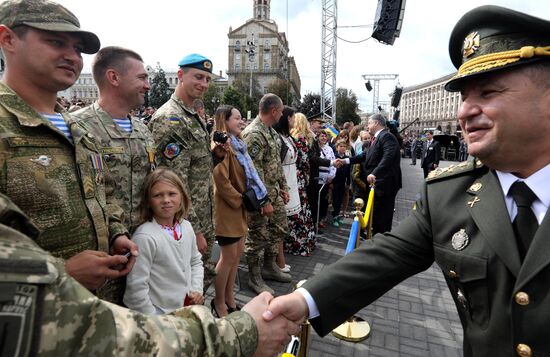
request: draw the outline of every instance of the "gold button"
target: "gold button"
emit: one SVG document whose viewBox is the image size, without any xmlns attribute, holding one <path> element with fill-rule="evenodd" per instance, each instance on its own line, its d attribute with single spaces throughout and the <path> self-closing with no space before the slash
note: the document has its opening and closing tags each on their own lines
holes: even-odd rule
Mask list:
<svg viewBox="0 0 550 357">
<path fill-rule="evenodd" d="M 525 344 L 518 344 L 516 347 L 516 351 L 519 356 L 524 357 L 530 357 L 532 356 L 532 352 L 531 347 Z"/>
<path fill-rule="evenodd" d="M 454 279 L 458 278 L 458 273 L 457 273 L 453 270 L 451 270 L 448 272 L 448 276 L 452 279 Z"/>
<path fill-rule="evenodd" d="M 517 292 L 515 296 L 515 302 L 520 305 L 525 306 L 529 304 L 530 303 L 529 296 L 527 293 L 523 292 Z"/>
</svg>

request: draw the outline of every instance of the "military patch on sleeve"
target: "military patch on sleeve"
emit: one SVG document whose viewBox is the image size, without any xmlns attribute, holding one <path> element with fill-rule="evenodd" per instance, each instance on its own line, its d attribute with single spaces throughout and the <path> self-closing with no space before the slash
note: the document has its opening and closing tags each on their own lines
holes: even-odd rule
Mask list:
<svg viewBox="0 0 550 357">
<path fill-rule="evenodd" d="M 171 124 L 177 124 L 181 123 L 180 119 L 176 117 L 169 117 L 171 118 L 167 118 L 167 119 L 170 123 Z"/>
<path fill-rule="evenodd" d="M 36 316 L 37 312 L 37 304 L 38 286 L 27 284 L 5 283 L 0 283 L 0 314 L 0 335 L 3 336 L 3 344 L 0 349 L 2 356 L 28 356 L 32 348 L 32 337 L 36 318 L 40 324 L 40 316 Z"/>
<path fill-rule="evenodd" d="M 164 157 L 170 160 L 172 160 L 178 156 L 181 152 L 182 149 L 180 145 L 176 143 L 172 142 L 166 145 L 163 151 L 163 153 Z"/>
<path fill-rule="evenodd" d="M 252 158 L 256 157 L 261 151 L 262 150 L 261 146 L 257 143 L 253 143 L 250 148 L 249 153 L 249 154 L 251 157 Z"/>
</svg>

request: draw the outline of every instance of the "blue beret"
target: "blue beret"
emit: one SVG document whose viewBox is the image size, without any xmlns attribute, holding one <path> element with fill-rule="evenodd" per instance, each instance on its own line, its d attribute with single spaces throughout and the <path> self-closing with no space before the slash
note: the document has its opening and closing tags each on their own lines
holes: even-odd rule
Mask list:
<svg viewBox="0 0 550 357">
<path fill-rule="evenodd" d="M 178 66 L 181 67 L 186 67 L 195 68 L 212 73 L 212 62 L 207 58 L 201 55 L 197 54 L 191 54 L 184 57 L 179 61 Z"/>
</svg>

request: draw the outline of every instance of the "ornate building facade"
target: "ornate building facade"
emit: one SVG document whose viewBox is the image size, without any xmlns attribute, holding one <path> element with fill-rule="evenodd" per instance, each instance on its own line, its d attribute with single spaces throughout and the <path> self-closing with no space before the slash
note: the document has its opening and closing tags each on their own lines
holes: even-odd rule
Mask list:
<svg viewBox="0 0 550 357">
<path fill-rule="evenodd" d="M 258 82 L 261 90 L 266 93 L 270 85 L 278 79 L 286 80 L 290 83 L 289 90 L 289 103 L 297 101 L 301 98 L 300 90 L 301 84 L 299 73 L 294 58 L 289 55 L 289 44 L 284 32 L 279 32 L 277 24 L 270 17 L 270 0 L 254 0 L 253 17 L 235 29 L 230 28 L 228 35 L 229 42 L 228 49 L 228 67 L 227 72 L 229 86 L 237 79 L 249 80 L 251 74 Z M 251 48 L 254 53 L 250 53 Z"/>
<path fill-rule="evenodd" d="M 429 129 L 441 130 L 442 134 L 455 134 L 461 129 L 458 125 L 457 113 L 461 103 L 460 92 L 447 92 L 444 88 L 445 83 L 456 73 L 454 73 L 417 85 L 403 88 L 403 91 L 400 104 L 400 128 L 403 129 L 418 118 L 419 120 L 412 124 L 406 131 L 417 134 Z"/>
</svg>

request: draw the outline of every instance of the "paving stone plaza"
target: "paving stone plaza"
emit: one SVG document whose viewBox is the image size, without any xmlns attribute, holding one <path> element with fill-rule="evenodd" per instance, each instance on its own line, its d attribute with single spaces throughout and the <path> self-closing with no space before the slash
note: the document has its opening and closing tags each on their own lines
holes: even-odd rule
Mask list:
<svg viewBox="0 0 550 357">
<path fill-rule="evenodd" d="M 408 357 L 412 356 L 455 357 L 462 356 L 462 343 L 463 335 L 456 309 L 440 269 L 434 265 L 427 270 L 406 280 L 391 290 L 374 303 L 360 311 L 357 315 L 370 323 L 371 333 L 367 339 L 357 343 L 342 341 L 331 335 L 321 338 L 313 330 L 308 357 L 349 356 L 381 357 L 396 356 Z M 279 296 L 294 290 L 294 283 L 318 273 L 326 266 L 341 258 L 344 254 L 351 223 L 351 219 L 346 219 L 345 223 L 338 228 L 324 228 L 325 233 L 318 237 L 318 247 L 310 257 L 285 256 L 292 269 L 293 285 L 267 281 Z M 403 187 L 397 196 L 394 226 L 408 216 L 423 180 L 420 165 L 410 166 L 410 159 L 402 159 L 401 164 L 403 175 Z M 247 272 L 246 263 L 242 261 L 239 273 L 240 287 L 236 298 L 243 303 L 252 298 L 255 294 L 247 288 Z M 207 300 L 212 297 L 213 288 L 210 288 Z M 450 162 L 441 162 L 441 166 L 448 166 Z"/>
</svg>

